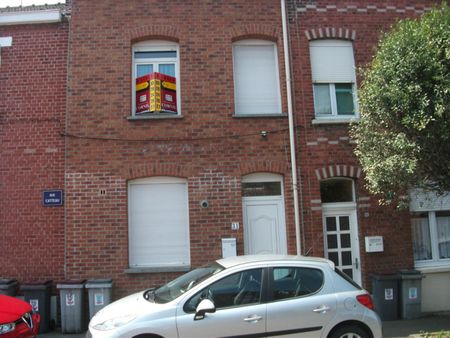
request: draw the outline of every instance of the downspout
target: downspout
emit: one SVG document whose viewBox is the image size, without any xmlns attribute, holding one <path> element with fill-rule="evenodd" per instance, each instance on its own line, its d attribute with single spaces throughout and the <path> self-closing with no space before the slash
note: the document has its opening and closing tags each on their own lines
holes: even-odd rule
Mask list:
<svg viewBox="0 0 450 338">
<path fill-rule="evenodd" d="M 296 157 L 295 136 L 292 99 L 291 76 L 288 40 L 286 7 L 285 0 L 281 0 L 282 27 L 283 35 L 284 60 L 285 66 L 286 88 L 287 94 L 288 116 L 289 128 L 290 150 L 292 181 L 293 194 L 294 212 L 294 218 L 296 234 L 296 241 L 297 255 L 301 255 L 301 241 L 300 224 L 299 209 L 298 186 L 297 170 Z"/>
</svg>

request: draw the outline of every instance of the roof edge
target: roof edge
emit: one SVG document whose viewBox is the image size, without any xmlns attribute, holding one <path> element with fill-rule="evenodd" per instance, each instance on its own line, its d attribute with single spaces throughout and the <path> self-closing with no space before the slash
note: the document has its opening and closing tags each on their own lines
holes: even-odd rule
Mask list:
<svg viewBox="0 0 450 338">
<path fill-rule="evenodd" d="M 0 26 L 13 25 L 31 24 L 54 23 L 61 22 L 63 16 L 61 8 L 55 8 L 51 9 L 41 9 L 22 11 L 12 11 L 0 12 Z"/>
</svg>

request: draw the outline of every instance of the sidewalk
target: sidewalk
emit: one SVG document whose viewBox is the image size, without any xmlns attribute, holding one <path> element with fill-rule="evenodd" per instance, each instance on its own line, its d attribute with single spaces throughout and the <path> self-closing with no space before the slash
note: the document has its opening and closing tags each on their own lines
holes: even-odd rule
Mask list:
<svg viewBox="0 0 450 338">
<path fill-rule="evenodd" d="M 56 330 L 44 334 L 40 334 L 36 337 L 41 338 L 85 338 L 86 334 L 87 333 L 73 334 L 62 334 L 60 329 L 56 329 Z"/>
<path fill-rule="evenodd" d="M 450 313 L 445 315 L 437 315 L 424 317 L 412 320 L 405 320 L 387 321 L 383 322 L 383 326 L 384 338 L 397 338 L 412 337 L 416 338 L 423 337 L 432 338 L 430 337 L 450 338 L 450 336 L 426 336 L 425 333 L 431 334 L 432 333 L 438 333 L 442 331 L 450 331 Z"/>
<path fill-rule="evenodd" d="M 383 323 L 384 338 L 406 338 L 410 337 L 419 338 L 429 338 L 433 337 L 446 338 L 450 338 L 450 336 L 427 336 L 423 333 L 438 333 L 441 331 L 450 331 L 450 314 L 444 315 L 429 316 L 412 320 L 407 320 L 387 321 Z M 49 333 L 37 335 L 40 338 L 84 338 L 86 333 L 78 334 L 62 334 L 60 330 L 56 330 Z"/>
</svg>

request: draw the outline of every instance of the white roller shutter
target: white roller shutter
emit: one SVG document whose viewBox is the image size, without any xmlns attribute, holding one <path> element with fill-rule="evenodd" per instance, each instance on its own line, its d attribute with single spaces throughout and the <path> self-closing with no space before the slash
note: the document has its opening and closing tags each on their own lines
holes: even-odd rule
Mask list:
<svg viewBox="0 0 450 338">
<path fill-rule="evenodd" d="M 131 181 L 129 185 L 129 234 L 130 238 L 129 249 L 130 267 L 155 267 L 178 266 L 189 266 L 190 262 L 189 247 L 188 197 L 186 180 L 175 178 L 154 178 Z"/>
<path fill-rule="evenodd" d="M 355 66 L 352 43 L 350 41 L 334 40 L 316 40 L 311 42 L 310 43 L 310 55 L 312 70 L 312 78 L 314 83 L 354 83 L 356 79 L 355 74 Z"/>
<path fill-rule="evenodd" d="M 235 93 L 235 114 L 274 114 L 281 113 L 280 92 L 277 56 L 276 47 L 274 43 L 263 41 L 246 40 L 233 44 L 234 79 Z"/>
</svg>

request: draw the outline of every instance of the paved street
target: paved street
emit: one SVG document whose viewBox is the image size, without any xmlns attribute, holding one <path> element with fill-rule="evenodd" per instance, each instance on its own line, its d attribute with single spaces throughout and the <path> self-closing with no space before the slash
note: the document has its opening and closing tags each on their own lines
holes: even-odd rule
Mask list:
<svg viewBox="0 0 450 338">
<path fill-rule="evenodd" d="M 412 320 L 408 320 L 388 321 L 383 323 L 384 335 L 385 338 L 410 337 L 426 337 L 421 335 L 421 333 L 430 333 L 444 331 L 450 331 L 450 314 L 445 315 L 424 317 L 417 319 Z M 445 336 L 445 338 L 450 338 L 450 336 Z M 443 336 L 438 338 L 444 338 Z"/>
<path fill-rule="evenodd" d="M 401 338 L 412 337 L 416 338 L 425 337 L 420 334 L 425 333 L 439 332 L 443 330 L 450 331 L 450 314 L 446 315 L 436 316 L 431 316 L 413 320 L 408 320 L 388 321 L 383 323 L 384 331 L 384 338 Z M 86 334 L 63 334 L 59 331 L 54 331 L 46 334 L 39 335 L 39 338 L 84 338 Z M 450 338 L 448 335 L 446 338 Z M 445 337 L 438 337 L 443 338 Z"/>
</svg>

